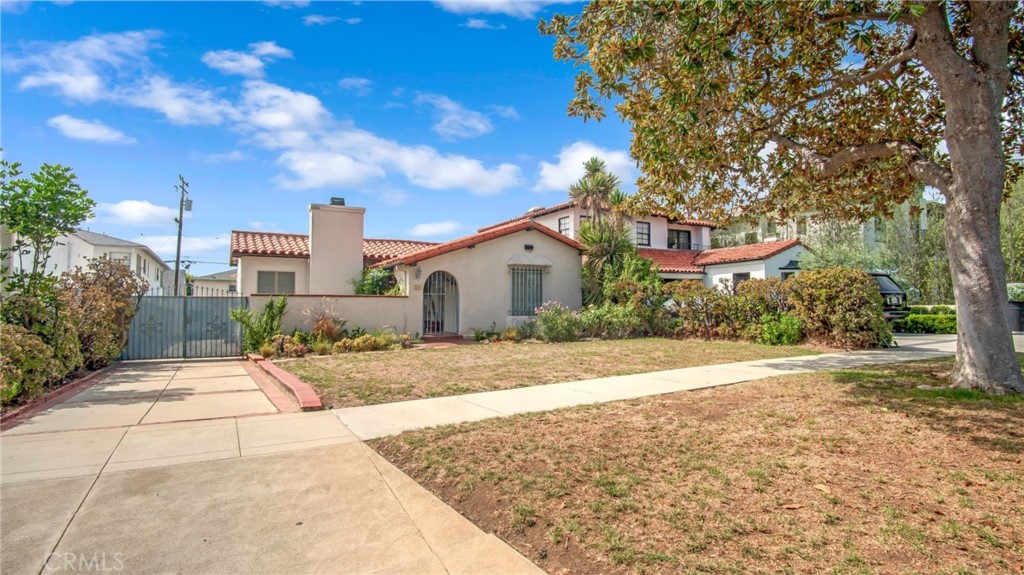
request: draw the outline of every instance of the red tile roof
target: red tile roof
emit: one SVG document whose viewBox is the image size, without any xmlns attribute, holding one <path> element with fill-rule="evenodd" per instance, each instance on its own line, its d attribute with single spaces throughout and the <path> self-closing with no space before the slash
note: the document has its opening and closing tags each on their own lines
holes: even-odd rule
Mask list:
<svg viewBox="0 0 1024 575">
<path fill-rule="evenodd" d="M 238 256 L 252 255 L 309 258 L 309 244 L 307 235 L 272 232 L 244 231 L 233 230 L 231 234 L 230 253 L 232 264 L 236 262 Z"/>
<path fill-rule="evenodd" d="M 547 215 L 574 207 L 574 201 L 569 201 L 546 208 L 540 208 L 529 211 L 523 214 L 501 222 L 484 227 L 478 229 L 478 232 L 483 232 L 503 226 L 512 223 Z"/>
<path fill-rule="evenodd" d="M 695 263 L 702 266 L 726 263 L 766 259 L 800 244 L 799 238 L 790 240 L 766 242 L 739 246 L 713 249 L 701 252 L 696 259 Z"/>
<path fill-rule="evenodd" d="M 701 252 L 689 250 L 661 249 L 654 249 L 642 248 L 637 250 L 640 256 L 651 260 L 656 264 L 661 272 L 672 273 L 703 273 L 703 268 L 699 265 L 695 264 L 695 260 Z"/>
<path fill-rule="evenodd" d="M 364 239 L 363 249 L 364 263 L 366 267 L 380 262 L 410 254 L 428 247 L 438 245 L 437 242 L 431 242 L 412 240 L 384 239 Z"/>
<path fill-rule="evenodd" d="M 436 245 L 396 258 L 375 265 L 378 267 L 392 267 L 396 265 L 411 265 L 432 258 L 522 231 L 536 231 L 553 238 L 577 250 L 582 250 L 583 246 L 578 242 L 542 225 L 536 224 L 528 220 L 523 220 L 494 228 L 491 228 L 473 235 Z"/>
<path fill-rule="evenodd" d="M 231 240 L 231 258 L 232 264 L 236 263 L 238 257 L 247 255 L 308 258 L 310 254 L 308 236 L 304 234 L 295 234 L 272 232 L 242 231 L 232 231 Z M 402 256 L 437 244 L 433 242 L 391 239 L 368 239 L 363 240 L 364 267 L 386 260 Z"/>
</svg>

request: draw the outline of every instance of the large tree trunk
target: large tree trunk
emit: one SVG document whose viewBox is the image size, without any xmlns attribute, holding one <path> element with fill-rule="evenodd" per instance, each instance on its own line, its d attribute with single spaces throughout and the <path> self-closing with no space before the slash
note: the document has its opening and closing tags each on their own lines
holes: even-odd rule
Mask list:
<svg viewBox="0 0 1024 575">
<path fill-rule="evenodd" d="M 1016 357 L 1006 312 L 1008 301 L 1005 285 L 1005 266 L 1001 251 L 999 212 L 1006 175 L 1001 126 L 1002 108 L 1009 80 L 1007 41 L 1012 3 L 973 3 L 970 12 L 973 41 L 969 56 L 965 58 L 955 47 L 944 2 L 926 3 L 926 12 L 916 23 L 920 59 L 938 84 L 946 106 L 946 140 L 949 152 L 951 179 L 943 192 L 947 199 L 946 238 L 958 315 L 958 342 L 956 363 L 952 376 L 953 386 L 995 393 L 1024 393 L 1024 380 Z"/>
</svg>

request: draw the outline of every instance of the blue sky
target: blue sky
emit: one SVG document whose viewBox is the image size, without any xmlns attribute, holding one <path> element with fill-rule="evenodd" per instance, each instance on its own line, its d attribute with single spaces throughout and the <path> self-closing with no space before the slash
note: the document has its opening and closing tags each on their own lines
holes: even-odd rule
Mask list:
<svg viewBox="0 0 1024 575">
<path fill-rule="evenodd" d="M 190 269 L 199 275 L 227 269 L 229 234 L 235 228 L 307 233 L 309 203 L 325 203 L 332 196 L 344 196 L 349 204 L 366 207 L 365 236 L 449 240 L 540 205 L 565 201 L 567 185 L 579 177 L 585 158 L 600 154 L 632 191 L 636 171 L 628 155 L 630 129 L 613 116 L 598 124 L 566 116 L 573 85 L 573 67 L 552 60 L 552 39 L 537 33 L 537 18 L 579 10 L 581 5 L 522 2 L 189 2 L 4 2 L 2 14 L 2 143 L 5 158 L 22 162 L 29 172 L 43 162 L 70 165 L 99 207 L 89 229 L 148 244 L 166 259 L 173 259 L 178 173 L 188 179 L 195 208 L 185 221 L 183 258 L 199 262 Z"/>
</svg>

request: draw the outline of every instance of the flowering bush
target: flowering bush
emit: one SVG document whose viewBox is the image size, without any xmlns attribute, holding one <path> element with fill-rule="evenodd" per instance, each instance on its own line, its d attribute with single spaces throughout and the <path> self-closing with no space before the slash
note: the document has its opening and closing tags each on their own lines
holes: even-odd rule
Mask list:
<svg viewBox="0 0 1024 575">
<path fill-rule="evenodd" d="M 557 302 L 548 302 L 536 309 L 538 332 L 540 339 L 550 342 L 566 342 L 577 341 L 581 336 L 583 328 L 579 312 L 571 311 L 565 306 Z"/>
</svg>

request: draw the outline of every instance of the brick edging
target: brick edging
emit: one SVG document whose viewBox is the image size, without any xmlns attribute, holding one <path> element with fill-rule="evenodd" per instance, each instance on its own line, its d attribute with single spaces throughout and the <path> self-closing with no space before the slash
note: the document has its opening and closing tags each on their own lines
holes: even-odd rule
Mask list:
<svg viewBox="0 0 1024 575">
<path fill-rule="evenodd" d="M 288 393 L 292 396 L 302 411 L 322 410 L 324 407 L 320 399 L 309 385 L 257 354 L 246 354 L 246 358 L 274 380 Z"/>
<path fill-rule="evenodd" d="M 112 364 L 91 372 L 68 383 L 0 416 L 0 430 L 6 431 L 18 425 L 24 421 L 62 401 L 68 397 L 76 394 L 97 382 L 118 366 L 119 361 Z"/>
</svg>

